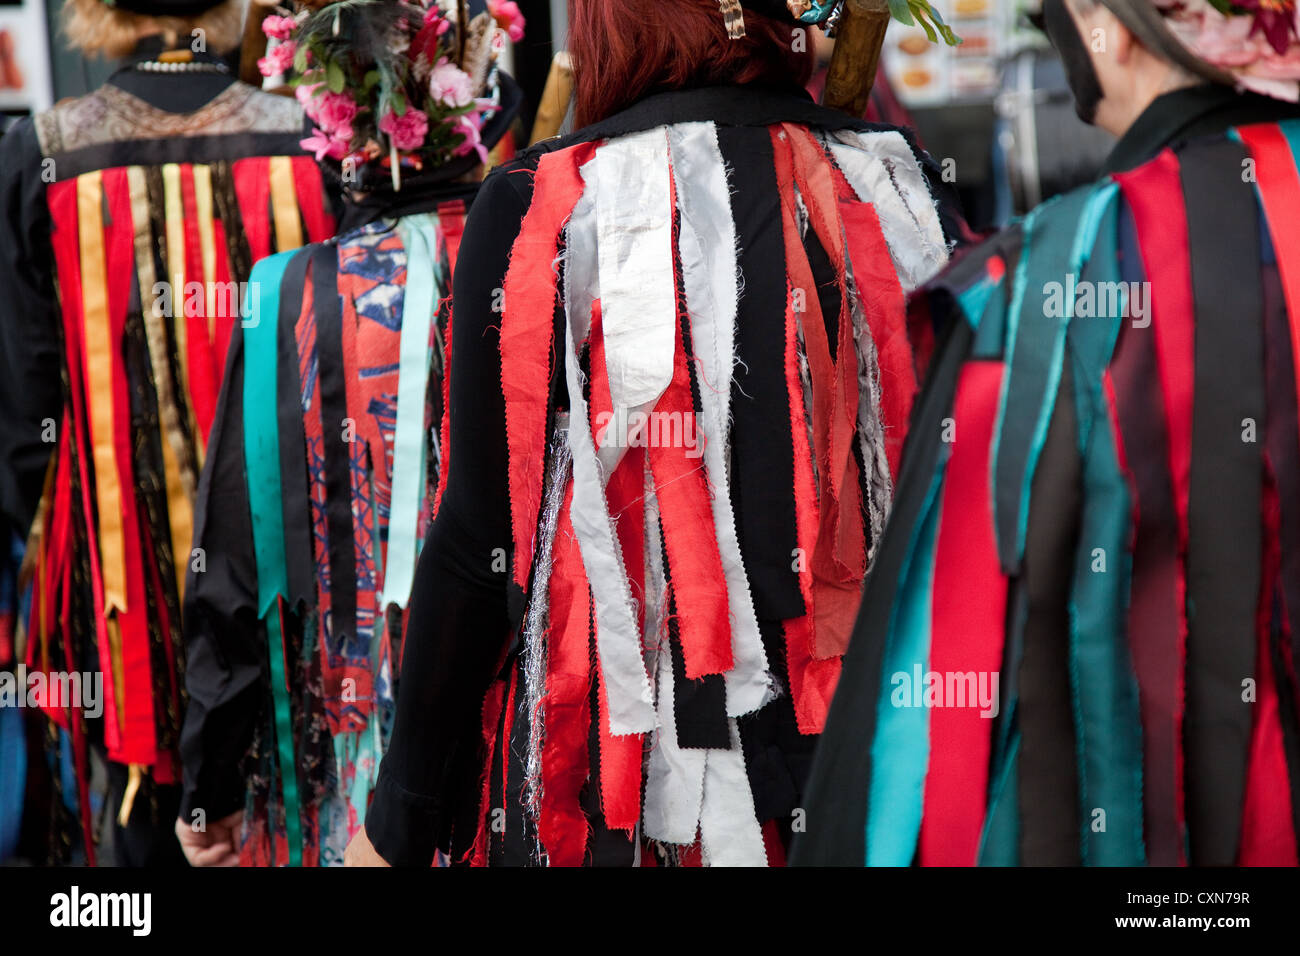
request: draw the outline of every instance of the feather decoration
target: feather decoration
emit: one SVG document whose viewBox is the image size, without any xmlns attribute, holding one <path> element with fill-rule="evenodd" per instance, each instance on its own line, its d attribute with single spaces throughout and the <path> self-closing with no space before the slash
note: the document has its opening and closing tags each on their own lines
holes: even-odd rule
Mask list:
<svg viewBox="0 0 1300 956">
<path fill-rule="evenodd" d="M 744 14 L 740 4 L 740 0 L 718 0 L 723 15 L 729 39 L 734 40 L 746 37 Z"/>
</svg>

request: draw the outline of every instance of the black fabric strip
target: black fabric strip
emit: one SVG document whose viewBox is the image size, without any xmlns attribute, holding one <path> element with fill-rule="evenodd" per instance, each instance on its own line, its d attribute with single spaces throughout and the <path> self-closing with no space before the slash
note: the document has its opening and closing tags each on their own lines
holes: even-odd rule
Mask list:
<svg viewBox="0 0 1300 956">
<path fill-rule="evenodd" d="M 794 484 L 794 454 L 785 373 L 786 268 L 780 202 L 770 135 L 766 129 L 717 128 L 720 150 L 731 172 L 732 206 L 736 226 L 743 291 L 739 299 L 735 340 L 737 360 L 732 393 L 732 458 L 747 465 L 732 472 L 732 504 L 737 520 L 738 538 L 758 617 L 781 620 L 803 616 L 805 608 L 793 562 L 797 546 Z"/>
<path fill-rule="evenodd" d="M 836 361 L 839 333 L 840 310 L 842 304 L 838 278 L 829 256 L 811 225 L 806 231 L 803 242 L 809 261 L 828 341 L 829 353 L 832 361 Z"/>
<path fill-rule="evenodd" d="M 510 679 L 508 675 L 499 682 L 502 704 L 493 733 L 490 760 L 486 771 L 489 797 L 486 823 L 487 853 L 489 866 L 503 865 L 505 858 L 505 834 L 501 828 L 506 825 L 506 816 L 504 782 L 502 769 L 505 750 L 505 720 L 509 707 L 509 691 Z"/>
<path fill-rule="evenodd" d="M 169 750 L 174 746 L 179 717 L 172 706 L 171 689 L 172 676 L 166 646 L 172 635 L 162 633 L 158 598 L 177 593 L 172 587 L 174 575 L 156 394 L 153 385 L 136 278 L 133 269 L 131 280 L 131 295 L 121 348 L 128 385 L 135 504 L 137 509 L 137 526 L 123 531 L 135 535 L 144 568 L 152 563 L 157 573 L 163 594 L 154 588 L 153 576 L 146 571 L 143 583 L 146 600 L 154 723 L 160 750 Z M 176 604 L 173 599 L 165 605 L 170 612 Z"/>
<path fill-rule="evenodd" d="M 235 188 L 231 161 L 222 160 L 210 164 L 215 212 L 223 225 L 232 280 L 246 281 L 252 269 L 252 257 L 243 223 Z"/>
<path fill-rule="evenodd" d="M 1179 606 L 1179 529 L 1169 468 L 1169 446 L 1153 324 L 1144 328 L 1125 323 L 1110 367 L 1117 398 L 1117 417 L 1132 483 L 1136 516 L 1133 544 L 1131 593 L 1128 614 L 1130 644 L 1139 685 L 1144 750 L 1143 803 L 1147 860 L 1155 866 L 1176 866 L 1182 858 L 1185 834 L 1178 824 L 1177 750 L 1183 745 L 1174 716 L 1181 704 L 1177 696 L 1181 681 L 1181 610 Z M 1144 281 L 1132 215 L 1125 212 L 1120 221 L 1121 279 L 1125 282 Z"/>
<path fill-rule="evenodd" d="M 332 653 L 354 635 L 356 626 L 356 570 L 351 481 L 351 449 L 343 437 L 344 421 L 348 416 L 342 337 L 342 310 L 337 285 L 337 251 L 332 242 L 313 248 L 311 255 L 314 310 L 317 318 L 316 336 L 324 454 L 330 580 Z"/>
<path fill-rule="evenodd" d="M 528 753 L 530 730 L 523 654 L 515 657 L 515 702 L 506 756 L 505 809 L 505 827 L 503 854 L 505 864 L 512 866 L 529 866 L 539 864 L 533 852 L 539 843 L 534 822 L 524 811 L 525 761 Z"/>
<path fill-rule="evenodd" d="M 670 605 L 670 617 L 668 622 L 669 640 L 673 672 L 674 709 L 677 743 L 681 748 L 714 749 L 730 749 L 730 735 L 726 712 L 725 681 L 722 675 L 710 675 L 698 680 L 687 680 L 683 652 L 681 647 L 674 600 Z"/>
<path fill-rule="evenodd" d="M 175 323 L 184 321 L 183 309 L 180 314 L 165 318 L 164 322 L 167 332 L 167 372 L 172 382 L 174 403 L 178 411 L 179 427 L 184 437 L 183 445 L 185 460 L 182 464 L 197 476 L 200 471 L 193 431 L 193 412 L 187 391 L 179 384 L 187 381 L 181 371 L 186 359 L 179 351 Z M 167 254 L 165 214 L 165 192 L 161 170 L 155 167 L 145 169 L 145 175 L 151 231 L 155 281 L 170 281 L 170 277 L 184 268 L 173 269 Z"/>
<path fill-rule="evenodd" d="M 253 156 L 302 156 L 302 149 L 299 143 L 302 133 L 295 131 L 291 133 L 248 133 L 177 137 L 114 142 L 85 147 L 55 155 L 58 182 L 98 170 L 137 165 L 158 166 L 170 163 L 204 164 Z"/>
<path fill-rule="evenodd" d="M 622 830 L 612 830 L 606 825 L 601 801 L 599 765 L 600 745 L 600 714 L 597 682 L 593 680 L 590 687 L 589 704 L 592 717 L 589 728 L 588 745 L 590 774 L 580 797 L 582 807 L 590 826 L 586 864 L 595 867 L 630 867 L 635 863 L 636 847 Z M 596 666 L 593 629 L 591 644 L 591 665 L 594 670 Z"/>
<path fill-rule="evenodd" d="M 1291 638 L 1290 656 L 1293 663 L 1300 662 L 1300 443 L 1300 427 L 1290 331 L 1281 281 L 1266 233 L 1262 239 L 1269 251 L 1262 273 L 1266 339 L 1268 405 L 1267 450 L 1280 505 L 1279 539 L 1281 563 L 1278 583 L 1281 592 L 1276 614 L 1286 616 Z M 1300 710 L 1281 651 L 1280 640 L 1274 640 L 1274 665 L 1278 686 L 1291 790 L 1295 832 L 1300 833 Z"/>
<path fill-rule="evenodd" d="M 1188 525 L 1187 586 L 1188 629 L 1185 739 L 1188 825 L 1191 862 L 1198 865 L 1234 865 L 1237 857 L 1254 707 L 1242 700 L 1242 680 L 1256 676 L 1256 609 L 1260 594 L 1262 457 L 1260 442 L 1242 440 L 1248 418 L 1259 430 L 1266 420 L 1261 291 L 1257 279 L 1261 257 L 1258 214 L 1253 185 L 1243 182 L 1240 173 L 1246 152 L 1240 144 L 1224 141 L 1185 150 L 1180 157 L 1187 212 L 1196 327 L 1194 424 Z"/>
<path fill-rule="evenodd" d="M 1021 737 L 1019 764 L 1020 863 L 1029 866 L 1078 865 L 1080 860 L 1078 786 L 1069 663 L 1070 631 L 1069 605 L 1081 505 L 1081 473 L 1071 367 L 1067 361 L 1040 461 L 1033 480 L 1021 582 L 1026 600 L 1022 654 L 1019 666 L 1017 714 Z"/>
<path fill-rule="evenodd" d="M 865 821 L 871 773 L 870 746 L 875 733 L 877 701 L 880 693 L 882 660 L 894 607 L 896 587 L 914 528 L 921 519 L 942 449 L 942 420 L 950 414 L 960 372 L 971 346 L 972 331 L 967 322 L 944 319 L 950 330 L 937 353 L 933 373 L 918 399 L 905 449 L 893 514 L 865 586 L 864 597 L 840 680 L 812 768 L 806 797 L 807 831 L 795 837 L 791 863 L 795 865 L 832 865 L 861 866 L 865 858 Z"/>
<path fill-rule="evenodd" d="M 788 690 L 760 710 L 737 719 L 746 771 L 754 801 L 756 818 L 761 822 L 777 820 L 788 830 L 792 822 L 794 810 L 802 805 L 800 800 L 818 738 L 798 731 L 788 679 L 784 633 L 781 622 L 761 620 L 759 624 L 764 646 L 779 686 Z"/>
<path fill-rule="evenodd" d="M 281 280 L 277 336 L 277 411 L 281 475 L 281 489 L 289 604 L 294 608 L 315 604 L 314 583 L 315 562 L 313 553 L 305 429 L 304 425 L 296 327 L 302 312 L 307 267 L 316 253 L 310 248 L 299 251 L 290 261 Z"/>
</svg>

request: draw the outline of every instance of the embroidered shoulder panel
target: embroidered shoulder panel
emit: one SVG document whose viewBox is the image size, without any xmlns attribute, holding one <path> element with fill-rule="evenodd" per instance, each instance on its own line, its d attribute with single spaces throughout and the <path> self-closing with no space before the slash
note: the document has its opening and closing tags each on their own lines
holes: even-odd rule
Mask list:
<svg viewBox="0 0 1300 956">
<path fill-rule="evenodd" d="M 51 109 L 38 115 L 35 121 L 43 155 L 50 156 L 114 142 L 255 133 L 294 133 L 302 128 L 302 113 L 296 101 L 236 82 L 200 109 L 187 113 L 175 113 L 158 108 L 136 96 L 109 83 L 84 96 L 60 101 Z"/>
</svg>

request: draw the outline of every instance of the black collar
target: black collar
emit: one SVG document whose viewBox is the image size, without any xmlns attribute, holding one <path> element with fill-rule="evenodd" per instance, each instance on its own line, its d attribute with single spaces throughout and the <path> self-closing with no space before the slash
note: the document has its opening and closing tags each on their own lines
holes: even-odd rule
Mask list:
<svg viewBox="0 0 1300 956">
<path fill-rule="evenodd" d="M 228 74 L 212 73 L 156 73 L 135 71 L 133 67 L 138 63 L 155 59 L 167 49 L 161 36 L 155 35 L 141 39 L 131 54 L 120 62 L 118 70 L 109 77 L 108 82 L 160 109 L 175 113 L 189 113 L 201 108 L 235 82 L 237 67 L 231 69 Z M 192 53 L 193 60 L 214 63 L 225 62 L 222 58 L 210 53 Z"/>
<path fill-rule="evenodd" d="M 613 116 L 581 129 L 568 136 L 546 141 L 545 151 L 648 130 L 659 126 L 693 122 L 713 122 L 720 126 L 749 127 L 789 123 L 825 130 L 894 131 L 895 127 L 867 122 L 833 109 L 818 105 L 806 91 L 797 87 L 776 88 L 750 85 L 700 88 L 665 92 L 651 95 Z M 899 130 L 909 137 L 911 132 Z"/>
<path fill-rule="evenodd" d="M 1221 134 L 1233 126 L 1272 122 L 1300 117 L 1300 106 L 1254 93 L 1240 93 L 1225 85 L 1205 84 L 1173 91 L 1156 98 L 1118 141 L 1103 167 L 1103 174 L 1128 171 L 1152 159 L 1165 148 L 1195 138 Z"/>
</svg>

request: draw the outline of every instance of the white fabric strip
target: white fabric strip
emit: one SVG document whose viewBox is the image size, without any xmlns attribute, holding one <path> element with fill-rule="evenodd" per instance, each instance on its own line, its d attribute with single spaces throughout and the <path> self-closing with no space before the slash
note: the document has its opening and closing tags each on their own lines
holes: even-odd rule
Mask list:
<svg viewBox="0 0 1300 956">
<path fill-rule="evenodd" d="M 742 866 L 765 867 L 768 863 L 761 827 L 757 818 L 743 757 L 736 719 L 728 719 L 731 744 L 730 750 L 707 750 L 703 802 L 700 821 L 701 844 L 704 864 L 711 866 Z"/>
<path fill-rule="evenodd" d="M 659 729 L 647 759 L 643 818 L 645 836 L 669 844 L 686 845 L 694 843 L 698 831 L 704 795 L 707 750 L 678 747 L 674 708 L 674 685 L 671 654 L 665 640 L 658 657 L 658 695 Z"/>
<path fill-rule="evenodd" d="M 668 152 L 664 127 L 619 138 L 597 149 L 594 163 L 600 287 L 607 368 L 614 409 L 631 409 L 657 400 L 672 380 L 676 315 Z"/>
<path fill-rule="evenodd" d="M 640 631 L 621 554 L 604 493 L 608 475 L 600 465 L 588 423 L 591 419 L 584 393 L 577 348 L 590 326 L 590 305 L 601 291 L 590 286 L 593 277 L 579 268 L 570 273 L 566 267 L 566 371 L 572 427 L 568 431 L 573 460 L 574 489 L 570 512 L 592 591 L 595 608 L 598 659 L 608 695 L 611 733 L 617 736 L 654 731 L 656 718 L 653 696 L 643 657 Z M 565 236 L 570 261 L 594 244 L 596 209 L 590 196 L 595 185 L 589 180 L 587 192 L 575 207 Z"/>
<path fill-rule="evenodd" d="M 903 136 L 896 132 L 859 133 L 837 130 L 828 141 L 834 159 L 861 200 L 875 206 L 903 291 L 910 291 L 932 278 L 947 261 L 948 254 L 936 206 L 918 162 Z"/>
<path fill-rule="evenodd" d="M 680 254 L 704 419 L 696 431 L 712 491 L 711 507 L 726 583 L 731 624 L 734 666 L 725 676 L 728 716 L 736 717 L 758 710 L 771 698 L 772 686 L 765 652 L 739 545 L 727 474 L 727 446 L 736 321 L 739 295 L 739 268 L 727 173 L 713 123 L 687 123 L 669 127 L 669 141 L 680 216 Z"/>
</svg>

